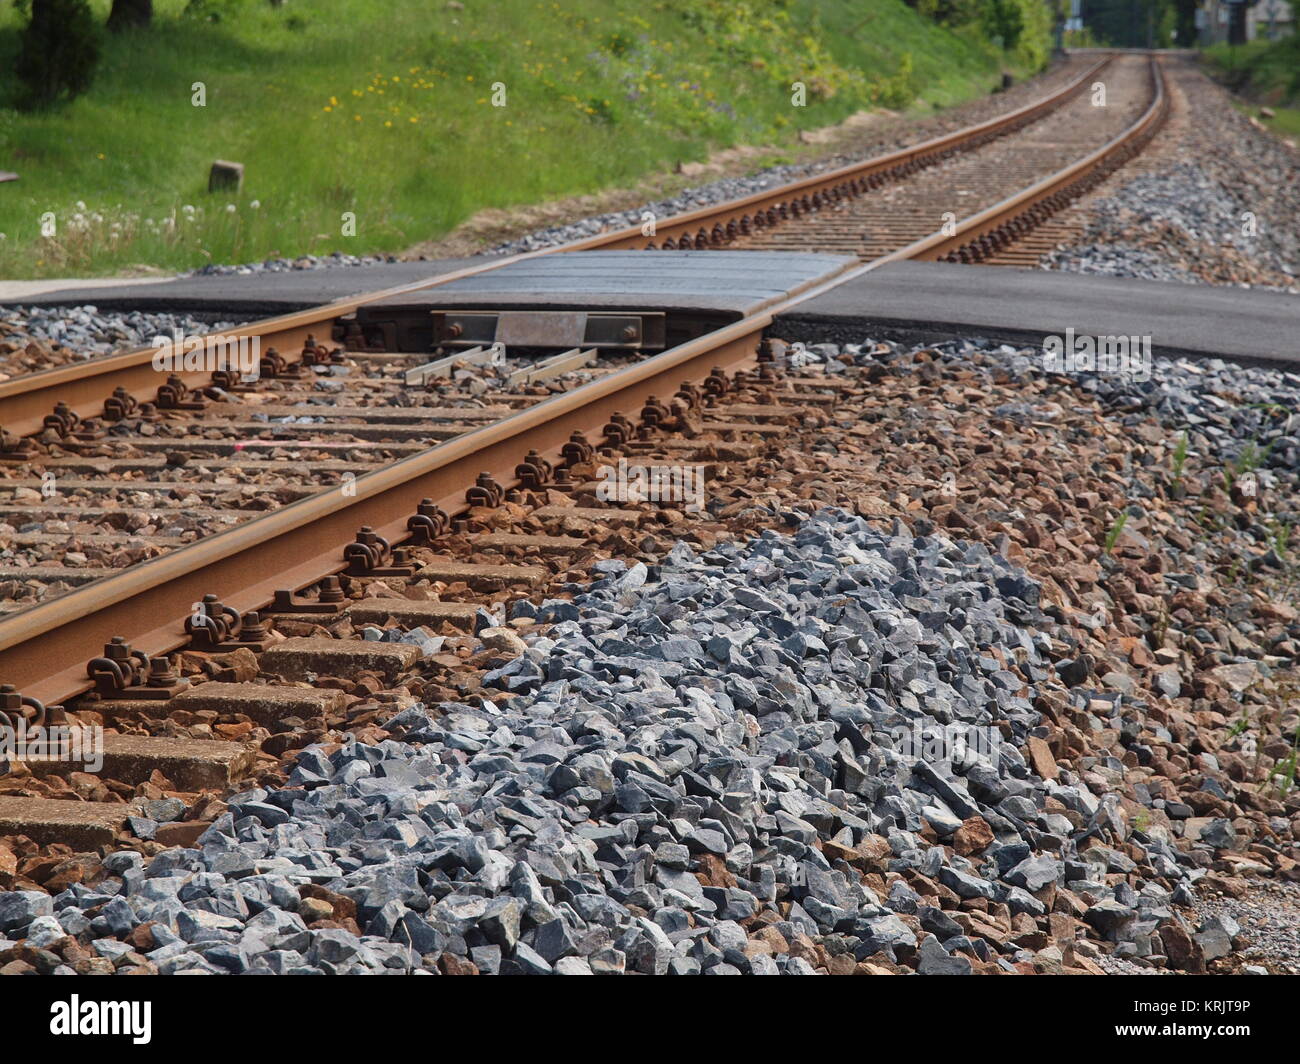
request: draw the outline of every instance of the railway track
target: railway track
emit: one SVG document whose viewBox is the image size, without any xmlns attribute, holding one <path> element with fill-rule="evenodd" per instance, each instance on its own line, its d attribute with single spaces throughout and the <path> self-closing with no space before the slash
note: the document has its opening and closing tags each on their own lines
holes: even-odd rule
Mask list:
<svg viewBox="0 0 1300 1064">
<path fill-rule="evenodd" d="M 505 416 L 568 385 L 601 376 L 628 359 L 589 351 L 564 360 L 562 367 L 517 358 L 477 364 L 474 352 L 445 360 L 445 374 L 417 387 L 409 384 L 425 357 L 354 353 L 319 374 L 296 374 L 259 381 L 257 386 L 219 394 L 225 403 L 200 395 L 186 399 L 190 409 L 165 413 L 128 410 L 117 421 L 63 438 L 48 430 L 50 456 L 5 482 L 11 496 L 0 505 L 0 520 L 23 529 L 7 541 L 15 556 L 0 566 L 1 610 L 9 613 L 307 496 Z"/>
<path fill-rule="evenodd" d="M 1079 93 L 1052 113 L 1051 120 L 1036 122 L 1003 136 L 975 151 L 959 153 L 915 174 L 905 182 L 887 185 L 873 196 L 847 198 L 788 221 L 738 238 L 734 247 L 794 251 L 816 249 L 854 255 L 865 261 L 887 255 L 963 218 L 968 217 L 1013 196 L 1059 169 L 1063 161 L 1077 159 L 1128 128 L 1150 103 L 1150 74 L 1145 59 L 1121 56 L 1105 74 L 1106 107 L 1096 106 L 1093 92 Z"/>
<path fill-rule="evenodd" d="M 228 335 L 258 337 L 266 349 L 276 348 L 290 365 L 299 362 L 309 336 L 354 347 L 361 338 L 353 317 L 358 309 L 498 269 L 513 263 L 563 251 L 657 248 L 705 248 L 725 246 L 728 228 L 740 233 L 747 224 L 776 224 L 815 209 L 816 201 L 866 194 L 1039 121 L 1088 89 L 1110 61 L 1103 57 L 1046 97 L 1011 112 L 913 146 L 762 193 L 658 221 L 654 236 L 647 236 L 640 227 L 617 230 L 562 246 L 491 261 L 422 281 L 243 326 Z M 141 349 L 0 382 L 0 447 L 14 446 L 23 437 L 42 431 L 46 418 L 60 402 L 90 418 L 98 415 L 107 399 L 120 388 L 141 402 L 154 402 L 164 407 L 172 400 L 161 393 L 152 349 Z M 180 371 L 175 374 L 188 390 L 211 387 L 210 370 Z"/>
<path fill-rule="evenodd" d="M 1110 60 L 1101 60 L 1058 92 L 1016 112 L 909 149 L 718 207 L 554 250 L 842 247 L 864 261 L 760 311 L 671 346 L 660 354 L 575 348 L 557 355 L 512 348 L 507 362 L 486 348 L 463 349 L 430 365 L 428 354 L 380 350 L 352 316 L 367 306 L 501 267 L 499 263 L 240 328 L 266 345 L 256 388 L 203 370 L 177 372 L 160 388 L 150 351 L 132 352 L 0 383 L 4 468 L 11 492 L 0 518 L 19 529 L 7 545 L 24 559 L 0 572 L 0 583 L 15 610 L 0 619 L 0 710 L 13 722 L 63 719 L 108 728 L 106 773 L 116 788 L 46 774 L 23 795 L 0 799 L 0 833 L 99 846 L 113 838 L 136 800 L 227 789 L 289 747 L 287 738 L 251 749 L 242 740 L 254 726 L 303 739 L 331 726 L 363 726 L 330 691 L 356 693 L 350 685 L 303 688 L 359 669 L 390 681 L 419 658 L 400 631 L 420 627 L 442 639 L 482 629 L 485 613 L 558 584 L 570 563 L 600 547 L 586 538 L 600 524 L 641 528 L 647 518 L 635 508 L 596 508 L 596 467 L 620 460 L 719 465 L 773 447 L 788 423 L 820 418 L 853 383 L 782 368 L 779 347 L 763 343 L 776 314 L 843 281 L 902 257 L 978 262 L 1005 252 L 1137 151 L 1156 131 L 1167 107 L 1158 60 L 1120 59 L 1116 111 L 1094 116 L 1086 95 Z M 943 188 L 993 166 L 999 171 L 948 226 L 935 228 Z M 1068 140 L 1042 120 L 1057 113 L 1089 127 Z M 491 624 L 496 649 L 511 647 L 510 631 Z M 1024 166 L 998 166 L 1008 153 L 1024 156 Z M 899 215 L 908 223 L 887 229 L 879 219 Z M 193 841 L 179 828 L 165 838 Z"/>
</svg>

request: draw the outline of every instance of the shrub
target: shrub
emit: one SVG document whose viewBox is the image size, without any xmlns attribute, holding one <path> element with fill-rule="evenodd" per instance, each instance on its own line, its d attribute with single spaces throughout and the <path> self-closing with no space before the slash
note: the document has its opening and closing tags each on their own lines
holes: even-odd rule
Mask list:
<svg viewBox="0 0 1300 1064">
<path fill-rule="evenodd" d="M 30 21 L 20 36 L 20 49 L 14 71 L 22 87 L 19 105 L 28 110 L 47 108 L 74 98 L 89 88 L 100 55 L 99 30 L 87 0 L 32 0 Z"/>
<path fill-rule="evenodd" d="M 147 27 L 153 19 L 152 0 L 114 0 L 106 25 L 110 32 L 119 32 L 130 29 Z"/>
<path fill-rule="evenodd" d="M 989 0 L 981 12 L 981 20 L 984 30 L 990 37 L 999 38 L 1004 49 L 1011 50 L 1017 46 L 1024 30 L 1024 18 L 1020 7 L 1012 0 Z"/>
</svg>

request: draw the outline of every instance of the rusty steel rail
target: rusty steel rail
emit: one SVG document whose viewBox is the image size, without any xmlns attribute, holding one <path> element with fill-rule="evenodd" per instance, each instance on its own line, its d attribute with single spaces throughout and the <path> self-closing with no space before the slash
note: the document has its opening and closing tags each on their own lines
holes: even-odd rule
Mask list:
<svg viewBox="0 0 1300 1064">
<path fill-rule="evenodd" d="M 188 642 L 181 623 L 206 593 L 220 593 L 222 600 L 242 612 L 261 608 L 280 590 L 305 588 L 345 569 L 344 551 L 361 526 L 369 526 L 395 546 L 409 537 L 407 522 L 421 498 L 430 498 L 451 517 L 468 509 L 464 490 L 485 470 L 502 486 L 517 485 L 516 466 L 530 448 L 555 461 L 572 432 L 586 432 L 598 447 L 613 413 L 639 409 L 652 395 L 671 396 L 682 381 L 702 379 L 716 367 L 738 371 L 754 362 L 762 335 L 779 314 L 894 260 L 951 255 L 1057 195 L 1074 195 L 1098 168 L 1112 167 L 1152 136 L 1169 108 L 1161 67 L 1152 58 L 1154 101 L 1133 126 L 1098 150 L 1013 197 L 960 223 L 953 234 L 938 232 L 893 254 L 846 269 L 749 317 L 355 480 L 352 496 L 337 489 L 322 492 L 234 528 L 0 620 L 0 678 L 47 704 L 62 702 L 91 688 L 85 665 L 112 636 L 121 636 L 149 655 L 167 654 Z M 272 321 L 285 324 L 318 313 L 310 311 Z M 361 302 L 332 304 L 330 315 Z M 295 323 L 302 328 L 321 319 Z"/>
<path fill-rule="evenodd" d="M 656 224 L 654 236 L 647 236 L 637 225 L 566 245 L 565 250 L 672 248 L 690 249 L 721 246 L 728 240 L 760 227 L 808 212 L 847 197 L 860 195 L 883 184 L 883 178 L 900 179 L 952 156 L 955 152 L 970 150 L 1031 123 L 1063 104 L 1113 60 L 1107 55 L 1055 93 L 1009 113 L 909 147 L 751 195 L 677 215 Z"/>
<path fill-rule="evenodd" d="M 597 443 L 615 411 L 638 411 L 650 396 L 671 396 L 684 380 L 701 379 L 716 367 L 736 369 L 754 358 L 763 329 L 773 320 L 767 312 L 681 346 L 369 474 L 355 478 L 352 498 L 337 489 L 327 490 L 236 527 L 0 620 L 0 677 L 48 706 L 91 688 L 85 665 L 112 636 L 121 636 L 151 657 L 172 651 L 188 642 L 181 623 L 206 593 L 219 592 L 224 602 L 243 612 L 266 605 L 279 589 L 299 589 L 345 568 L 343 550 L 366 525 L 393 544 L 410 536 L 406 525 L 421 498 L 430 498 L 452 517 L 468 508 L 464 491 L 485 470 L 502 486 L 518 483 L 515 470 L 531 448 L 555 461 L 573 432 L 586 432 Z"/>
<path fill-rule="evenodd" d="M 85 667 L 111 637 L 120 636 L 153 658 L 187 644 L 183 621 L 206 593 L 220 593 L 223 602 L 244 613 L 265 606 L 279 589 L 302 589 L 346 568 L 343 552 L 365 525 L 396 546 L 410 535 L 407 524 L 421 498 L 429 498 L 452 518 L 468 509 L 464 491 L 484 471 L 505 487 L 520 483 L 515 471 L 529 449 L 558 464 L 562 447 L 574 432 L 586 433 L 598 447 L 613 413 L 639 410 L 650 396 L 672 396 L 683 382 L 703 379 L 716 368 L 737 371 L 755 362 L 761 336 L 778 314 L 831 289 L 843 278 L 861 273 L 861 266 L 848 265 L 840 273 L 744 319 L 376 471 L 355 478 L 346 496 L 340 489 L 327 490 L 94 583 L 0 619 L 0 678 L 48 706 L 79 695 L 92 686 Z"/>
<path fill-rule="evenodd" d="M 969 150 L 1040 117 L 1062 104 L 1112 60 L 1105 56 L 1056 92 L 1007 114 L 909 147 L 760 193 L 667 218 L 656 228 L 660 246 L 718 246 L 730 228 L 738 232 L 758 215 L 798 216 L 806 207 L 875 188 L 885 175 L 901 179 L 960 150 Z M 152 348 L 143 348 L 77 364 L 62 366 L 0 382 L 0 430 L 14 438 L 41 432 L 45 418 L 60 401 L 84 417 L 98 417 L 104 401 L 120 387 L 139 402 L 153 401 L 163 375 L 152 365 Z M 341 316 L 378 301 L 439 286 L 452 281 L 544 255 L 579 250 L 642 248 L 655 245 L 636 226 L 549 248 L 507 256 L 447 274 L 236 327 L 223 334 L 232 337 L 258 337 L 264 346 L 276 346 L 289 360 L 310 334 L 318 334 Z M 190 389 L 209 385 L 211 373 L 207 369 L 175 373 Z"/>
<path fill-rule="evenodd" d="M 1143 114 L 1127 129 L 1090 154 L 1022 191 L 962 221 L 951 235 L 935 234 L 878 260 L 878 266 L 902 259 L 959 262 L 978 262 L 1012 244 L 1049 217 L 1097 185 L 1116 169 L 1140 152 L 1168 118 L 1170 105 L 1162 61 L 1157 56 L 1150 56 L 1149 74 L 1152 86 L 1152 102 Z"/>
</svg>

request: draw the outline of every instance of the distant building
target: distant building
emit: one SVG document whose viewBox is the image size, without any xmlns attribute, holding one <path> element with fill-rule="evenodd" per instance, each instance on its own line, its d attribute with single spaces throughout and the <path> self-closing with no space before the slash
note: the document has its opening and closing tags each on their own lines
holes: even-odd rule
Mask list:
<svg viewBox="0 0 1300 1064">
<path fill-rule="evenodd" d="M 1260 0 L 1246 9 L 1246 40 L 1267 40 L 1280 38 L 1294 33 L 1295 25 L 1290 5 L 1284 0 Z M 1199 44 L 1206 45 L 1226 42 L 1229 38 L 1230 9 L 1233 5 L 1222 0 L 1203 0 L 1195 13 Z"/>
</svg>

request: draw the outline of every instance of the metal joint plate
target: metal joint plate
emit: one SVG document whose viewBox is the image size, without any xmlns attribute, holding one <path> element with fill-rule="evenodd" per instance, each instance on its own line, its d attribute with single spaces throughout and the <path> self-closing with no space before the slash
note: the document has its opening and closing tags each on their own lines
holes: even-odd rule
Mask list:
<svg viewBox="0 0 1300 1064">
<path fill-rule="evenodd" d="M 586 348 L 662 349 L 666 343 L 666 314 L 655 310 L 617 313 L 576 310 L 438 310 L 432 312 L 434 346 L 469 346 L 498 343 L 508 346 L 564 349 Z"/>
</svg>

